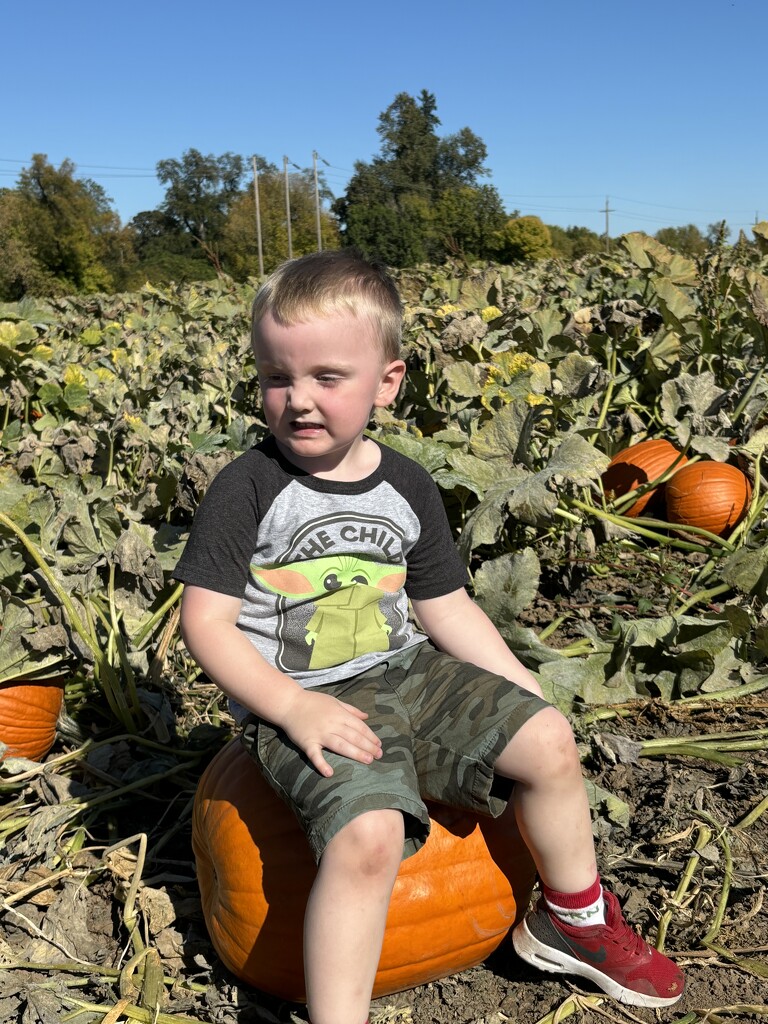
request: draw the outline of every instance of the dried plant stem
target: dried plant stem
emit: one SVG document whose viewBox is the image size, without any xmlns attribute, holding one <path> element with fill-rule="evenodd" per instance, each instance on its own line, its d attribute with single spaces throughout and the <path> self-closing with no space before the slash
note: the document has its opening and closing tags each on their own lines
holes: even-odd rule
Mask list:
<svg viewBox="0 0 768 1024">
<path fill-rule="evenodd" d="M 665 741 L 647 750 L 644 742 L 639 756 L 651 758 L 655 757 L 680 756 L 694 757 L 731 767 L 736 767 L 742 763 L 741 759 L 732 756 L 717 749 L 713 749 L 704 743 L 690 742 L 675 742 Z"/>
<path fill-rule="evenodd" d="M 702 544 L 697 544 L 674 536 L 670 536 L 649 528 L 645 523 L 669 529 L 678 529 L 670 524 L 654 520 L 636 520 L 625 516 L 615 515 L 576 499 L 571 499 L 571 505 L 590 515 L 652 540 L 660 545 L 674 547 L 684 551 L 688 551 L 706 554 L 710 553 L 710 548 Z M 710 534 L 706 531 L 697 530 L 696 534 L 703 533 L 707 539 L 713 539 L 724 546 L 722 539 Z M 686 532 L 692 532 L 693 528 L 686 528 Z M 726 549 L 731 550 L 729 544 Z"/>
<path fill-rule="evenodd" d="M 151 633 L 155 626 L 163 617 L 170 608 L 178 602 L 183 591 L 183 584 L 178 584 L 170 596 L 152 615 L 139 629 L 133 638 L 133 643 L 136 648 L 140 648 L 147 636 Z"/>
<path fill-rule="evenodd" d="M 26 901 L 27 897 L 41 890 L 53 888 L 54 884 L 64 878 L 75 875 L 74 868 L 65 868 L 46 877 L 38 880 L 28 885 L 9 896 L 3 898 L 0 904 L 0 908 L 5 909 L 10 908 L 13 904 Z M 76 876 L 84 879 L 92 872 L 84 872 Z"/>
<path fill-rule="evenodd" d="M 599 1007 L 606 1000 L 602 996 L 585 996 L 574 994 L 566 999 L 559 1007 L 538 1020 L 535 1024 L 556 1024 L 578 1012 Z"/>
<path fill-rule="evenodd" d="M 736 830 L 742 830 L 750 827 L 768 808 L 768 795 L 765 796 L 755 808 L 751 811 L 743 818 L 732 827 Z"/>
<path fill-rule="evenodd" d="M 742 697 L 759 692 L 768 688 L 768 675 L 762 675 L 746 683 L 738 686 L 713 692 L 705 695 L 697 694 L 681 698 L 674 703 L 696 708 L 707 706 L 712 702 L 736 700 Z"/>
<path fill-rule="evenodd" d="M 712 943 L 719 932 L 723 921 L 733 876 L 733 861 L 729 841 L 726 833 L 722 830 L 717 837 L 717 841 L 723 852 L 724 861 L 723 880 L 720 896 L 712 924 L 706 934 L 701 941 L 703 945 L 708 946 Z"/>
<path fill-rule="evenodd" d="M 132 1020 L 138 1021 L 142 1024 L 200 1024 L 199 1018 L 191 1018 L 184 1015 L 163 1013 L 137 1006 L 127 1000 L 122 1000 L 114 1006 L 120 1006 L 118 1017 L 122 1015 Z M 114 1008 L 107 1005 L 91 1003 L 68 996 L 65 1001 L 77 1008 L 63 1017 L 62 1022 L 72 1021 L 84 1012 L 95 1014 L 109 1014 Z M 107 1020 L 107 1016 L 102 1016 L 98 1024 L 103 1024 Z M 111 1019 L 116 1022 L 117 1017 Z"/>
<path fill-rule="evenodd" d="M 709 603 L 714 598 L 730 591 L 733 588 L 728 584 L 720 584 L 711 588 L 700 591 L 694 594 L 674 610 L 674 615 L 683 615 L 698 603 Z"/>
<path fill-rule="evenodd" d="M 85 961 L 78 961 L 78 963 L 64 962 L 45 963 L 30 961 L 13 960 L 3 962 L 3 969 L 14 969 L 52 973 L 56 972 L 91 975 L 104 978 L 110 981 L 118 981 L 121 973 L 120 969 L 112 968 Z M 164 983 L 169 986 L 175 986 L 181 989 L 201 993 L 208 991 L 208 986 L 200 983 L 182 980 L 174 976 L 164 976 Z"/>
<path fill-rule="evenodd" d="M 139 922 L 135 907 L 135 901 L 146 857 L 147 843 L 147 833 L 138 833 L 107 848 L 102 857 L 107 858 L 109 854 L 128 847 L 138 841 L 138 851 L 135 866 L 130 885 L 125 896 L 123 914 L 123 921 L 129 933 L 129 939 L 137 955 L 145 953 L 146 946 L 139 932 Z"/>
<path fill-rule="evenodd" d="M 682 900 L 690 885 L 696 868 L 700 859 L 699 851 L 709 843 L 712 837 L 712 831 L 707 825 L 699 825 L 697 831 L 698 832 L 694 848 L 689 855 L 687 864 L 677 889 L 671 900 L 673 907 L 677 908 L 681 906 Z M 673 910 L 667 910 L 661 916 L 657 930 L 656 949 L 663 951 L 667 932 L 673 917 Z"/>
</svg>

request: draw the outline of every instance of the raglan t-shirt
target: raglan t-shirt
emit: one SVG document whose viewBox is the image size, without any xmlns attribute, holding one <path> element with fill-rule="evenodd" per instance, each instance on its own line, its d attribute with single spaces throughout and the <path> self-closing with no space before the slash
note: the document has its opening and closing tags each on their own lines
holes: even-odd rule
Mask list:
<svg viewBox="0 0 768 1024">
<path fill-rule="evenodd" d="M 237 624 L 267 661 L 307 688 L 347 679 L 385 660 L 389 653 L 426 640 L 408 618 L 408 600 L 437 598 L 465 586 L 468 575 L 454 544 L 438 488 L 426 470 L 413 461 L 382 444 L 380 465 L 364 480 L 349 482 L 321 479 L 297 469 L 282 456 L 272 436 L 225 466 L 214 480 L 199 507 L 186 547 L 173 575 L 182 582 L 243 599 Z M 237 718 L 242 709 L 232 706 Z"/>
</svg>

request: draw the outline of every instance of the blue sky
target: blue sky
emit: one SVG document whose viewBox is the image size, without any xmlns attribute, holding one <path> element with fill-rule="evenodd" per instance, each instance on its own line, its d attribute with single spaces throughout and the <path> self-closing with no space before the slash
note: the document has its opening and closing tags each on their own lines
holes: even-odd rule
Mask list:
<svg viewBox="0 0 768 1024">
<path fill-rule="evenodd" d="M 724 217 L 735 232 L 768 217 L 768 76 L 765 71 L 768 2 L 761 0 L 486 0 L 482 3 L 426 0 L 327 0 L 323 3 L 240 0 L 135 0 L 131 3 L 47 0 L 25 5 L 8 0 L 0 6 L 4 85 L 0 95 L 0 185 L 11 186 L 33 153 L 44 153 L 56 166 L 66 157 L 103 186 L 123 220 L 161 203 L 164 191 L 154 177 L 155 163 L 194 147 L 205 153 L 259 154 L 281 167 L 284 154 L 301 167 L 311 166 L 313 149 L 331 166 L 322 168 L 335 195 L 342 193 L 356 160 L 369 160 L 379 151 L 378 117 L 400 91 L 416 96 L 424 87 L 436 95 L 441 135 L 469 126 L 489 148 L 486 165 L 507 209 L 540 215 L 546 223 L 605 229 L 604 201 L 610 200 L 610 234 L 693 223 L 702 228 Z"/>
</svg>

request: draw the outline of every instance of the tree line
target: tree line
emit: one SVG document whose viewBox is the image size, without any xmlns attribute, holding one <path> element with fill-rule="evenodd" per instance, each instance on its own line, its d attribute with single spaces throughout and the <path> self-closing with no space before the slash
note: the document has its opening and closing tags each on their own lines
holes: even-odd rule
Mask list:
<svg viewBox="0 0 768 1024">
<path fill-rule="evenodd" d="M 369 162 L 357 161 L 343 196 L 334 199 L 321 172 L 299 168 L 287 175 L 290 221 L 286 210 L 286 172 L 258 155 L 247 160 L 230 152 L 215 157 L 190 148 L 179 158 L 162 159 L 155 170 L 166 194 L 158 208 L 140 212 L 123 226 L 104 189 L 91 179 L 76 177 L 76 166 L 68 159 L 55 168 L 42 153 L 34 155 L 13 189 L 0 189 L 0 300 L 15 301 L 25 296 L 133 290 L 145 283 L 202 280 L 226 273 L 239 281 L 258 274 L 260 263 L 268 273 L 291 252 L 296 256 L 318 249 L 318 224 L 323 249 L 350 245 L 397 268 L 450 259 L 512 261 L 559 257 L 571 259 L 602 250 L 607 240 L 585 227 L 546 225 L 540 218 L 506 210 L 497 189 L 481 179 L 488 177 L 486 144 L 468 127 L 440 137 L 435 96 L 424 89 L 417 98 L 401 92 L 379 117 L 380 152 Z M 699 255 L 728 231 L 725 225 L 713 225 L 707 236 L 691 225 L 657 231 L 657 239 L 688 255 Z M 252 160 L 257 170 L 261 256 L 259 260 L 256 195 L 252 179 Z"/>
</svg>

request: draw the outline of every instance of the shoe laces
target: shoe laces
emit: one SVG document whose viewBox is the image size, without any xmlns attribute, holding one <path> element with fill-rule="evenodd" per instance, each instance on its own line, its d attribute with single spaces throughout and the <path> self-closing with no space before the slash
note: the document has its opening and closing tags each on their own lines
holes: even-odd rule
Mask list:
<svg viewBox="0 0 768 1024">
<path fill-rule="evenodd" d="M 622 920 L 620 926 L 614 930 L 614 938 L 617 944 L 631 956 L 637 956 L 643 954 L 649 949 L 648 945 L 641 935 L 629 926 L 626 922 Z"/>
</svg>

